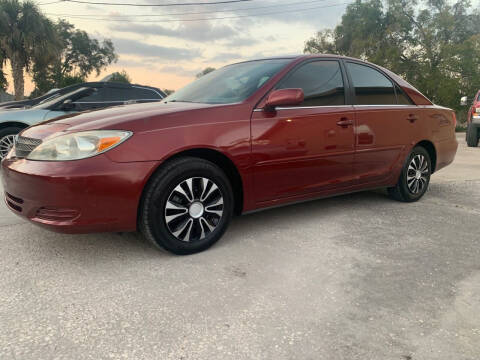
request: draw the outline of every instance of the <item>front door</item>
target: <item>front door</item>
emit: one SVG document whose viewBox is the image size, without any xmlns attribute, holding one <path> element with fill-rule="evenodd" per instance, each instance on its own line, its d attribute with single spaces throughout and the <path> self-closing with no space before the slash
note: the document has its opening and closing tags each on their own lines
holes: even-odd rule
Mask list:
<svg viewBox="0 0 480 360">
<path fill-rule="evenodd" d="M 352 185 L 353 181 L 354 135 L 354 111 L 352 106 L 346 105 L 345 99 L 344 74 L 338 60 L 316 60 L 304 63 L 294 69 L 279 82 L 275 89 L 294 88 L 302 88 L 306 99 L 302 104 L 292 107 L 278 107 L 275 112 L 267 112 L 262 109 L 255 109 L 252 118 L 252 151 L 254 166 L 254 186 L 256 201 L 263 202 L 308 194 L 313 194 Z"/>
</svg>

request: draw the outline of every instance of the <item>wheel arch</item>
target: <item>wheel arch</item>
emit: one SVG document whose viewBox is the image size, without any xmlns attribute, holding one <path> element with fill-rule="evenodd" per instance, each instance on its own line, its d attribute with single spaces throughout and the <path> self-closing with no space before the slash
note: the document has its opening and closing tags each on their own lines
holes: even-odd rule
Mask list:
<svg viewBox="0 0 480 360">
<path fill-rule="evenodd" d="M 209 161 L 213 163 L 222 169 L 231 183 L 234 197 L 234 214 L 239 215 L 242 213 L 244 205 L 243 203 L 244 199 L 244 183 L 236 165 L 229 157 L 220 151 L 209 148 L 197 147 L 180 151 L 169 156 L 151 173 L 144 187 L 144 191 L 147 187 L 150 179 L 168 163 L 173 160 L 183 157 L 194 157 Z M 143 191 L 142 193 L 142 199 L 143 197 Z"/>
<path fill-rule="evenodd" d="M 12 127 L 18 127 L 24 129 L 30 126 L 28 124 L 16 121 L 7 121 L 5 122 L 1 122 L 0 125 L 0 130 L 5 128 Z"/>
<path fill-rule="evenodd" d="M 431 141 L 427 140 L 423 140 L 419 142 L 413 147 L 419 146 L 423 147 L 428 153 L 430 157 L 432 164 L 432 173 L 434 173 L 436 169 L 437 161 L 437 153 L 436 149 L 434 145 Z"/>
</svg>

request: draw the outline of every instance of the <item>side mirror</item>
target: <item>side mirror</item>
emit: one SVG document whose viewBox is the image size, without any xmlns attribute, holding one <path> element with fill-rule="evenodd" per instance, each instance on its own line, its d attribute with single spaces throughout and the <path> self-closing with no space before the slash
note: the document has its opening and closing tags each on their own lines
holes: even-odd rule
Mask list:
<svg viewBox="0 0 480 360">
<path fill-rule="evenodd" d="M 62 110 L 67 111 L 73 110 L 75 108 L 75 104 L 73 103 L 71 99 L 68 99 L 64 101 L 61 108 Z"/>
<path fill-rule="evenodd" d="M 304 94 L 302 89 L 297 88 L 291 89 L 281 89 L 272 91 L 269 95 L 266 101 L 265 106 L 265 111 L 270 111 L 274 110 L 277 106 L 293 106 L 301 104 L 304 100 Z"/>
<path fill-rule="evenodd" d="M 468 100 L 467 96 L 463 96 L 460 100 L 460 105 L 462 106 L 466 106 L 468 102 Z"/>
</svg>

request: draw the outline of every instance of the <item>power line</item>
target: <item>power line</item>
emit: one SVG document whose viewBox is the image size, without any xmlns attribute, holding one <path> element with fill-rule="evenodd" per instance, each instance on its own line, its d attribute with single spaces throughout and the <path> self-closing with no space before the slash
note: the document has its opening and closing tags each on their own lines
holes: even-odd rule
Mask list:
<svg viewBox="0 0 480 360">
<path fill-rule="evenodd" d="M 313 7 L 301 9 L 295 9 L 273 12 L 258 14 L 239 15 L 235 16 L 215 17 L 206 18 L 184 19 L 153 20 L 141 20 L 142 23 L 174 22 L 191 22 L 196 21 L 219 20 L 232 19 L 254 17 L 286 13 L 299 12 L 332 7 L 347 5 L 351 3 L 338 3 L 334 4 Z M 121 19 L 103 18 L 97 18 L 93 17 L 89 18 L 85 17 L 78 17 L 75 15 L 68 15 L 69 18 L 84 20 L 90 20 L 112 22 L 137 22 L 134 20 Z"/>
<path fill-rule="evenodd" d="M 36 4 L 40 6 L 44 5 L 48 5 L 62 2 L 65 0 L 58 0 L 56 1 L 49 2 L 43 3 L 42 3 Z"/>
<path fill-rule="evenodd" d="M 65 2 L 69 2 L 82 4 L 95 5 L 120 6 L 124 6 L 147 7 L 159 7 L 182 6 L 197 6 L 221 4 L 233 3 L 246 2 L 253 0 L 229 0 L 208 2 L 196 3 L 180 3 L 158 4 L 147 4 L 125 3 L 116 3 L 100 2 L 77 0 L 62 0 Z"/>
<path fill-rule="evenodd" d="M 244 11 L 264 9 L 271 8 L 278 8 L 278 3 L 277 5 L 261 6 L 257 7 L 237 8 L 225 10 L 205 11 L 194 12 L 178 13 L 149 14 L 120 15 L 109 15 L 109 18 L 119 18 L 142 17 L 158 17 L 173 16 L 196 15 L 204 14 L 223 13 L 228 13 L 236 11 Z M 282 7 L 288 6 L 308 4 L 328 1 L 326 0 L 312 0 L 310 1 L 303 1 L 291 2 L 286 4 L 282 4 Z M 76 14 L 54 13 L 46 13 L 46 15 L 57 16 L 65 16 L 88 17 L 97 16 L 92 14 Z"/>
</svg>

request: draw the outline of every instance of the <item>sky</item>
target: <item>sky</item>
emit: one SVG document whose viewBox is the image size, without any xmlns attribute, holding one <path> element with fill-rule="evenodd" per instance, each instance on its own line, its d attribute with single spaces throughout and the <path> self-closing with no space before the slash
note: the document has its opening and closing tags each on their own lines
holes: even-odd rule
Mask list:
<svg viewBox="0 0 480 360">
<path fill-rule="evenodd" d="M 207 67 L 220 67 L 227 64 L 243 60 L 271 56 L 303 53 L 304 42 L 319 30 L 335 26 L 339 22 L 348 2 L 354 0 L 252 0 L 232 3 L 188 6 L 146 7 L 95 5 L 50 0 L 37 0 L 41 10 L 53 20 L 63 18 L 98 39 L 111 39 L 119 56 L 118 62 L 110 66 L 98 76 L 93 73 L 89 80 L 99 80 L 112 72 L 126 70 L 135 83 L 176 90 L 194 80 L 196 74 Z M 90 2 L 132 3 L 145 5 L 154 4 L 204 3 L 216 0 L 123 0 L 119 1 L 93 0 Z M 27 75 L 26 82 L 26 94 L 33 90 L 33 85 Z M 10 92 L 13 87 L 10 80 Z M 189 21 L 193 19 L 202 19 L 197 21 Z M 5 67 L 7 73 L 11 70 Z"/>
<path fill-rule="evenodd" d="M 98 39 L 112 39 L 120 60 L 111 65 L 98 76 L 92 74 L 88 80 L 97 81 L 113 72 L 125 70 L 135 83 L 153 86 L 163 89 L 177 90 L 195 79 L 195 75 L 207 67 L 220 67 L 227 64 L 244 60 L 271 56 L 301 54 L 306 40 L 315 35 L 317 31 L 333 27 L 339 23 L 347 5 L 355 0 L 244 0 L 220 4 L 204 4 L 210 2 L 229 1 L 225 0 L 86 0 L 70 1 L 36 0 L 44 14 L 53 20 L 64 19 Z M 109 3 L 117 4 L 133 3 L 146 6 L 111 6 L 90 3 Z M 27 74 L 25 94 L 29 94 L 33 89 L 33 84 Z M 479 6 L 480 0 L 471 0 L 473 6 Z M 178 4 L 175 6 L 149 6 L 160 4 Z M 177 5 L 187 3 L 204 5 Z M 9 80 L 11 93 L 13 85 Z M 10 69 L 6 66 L 7 75 Z"/>
</svg>

